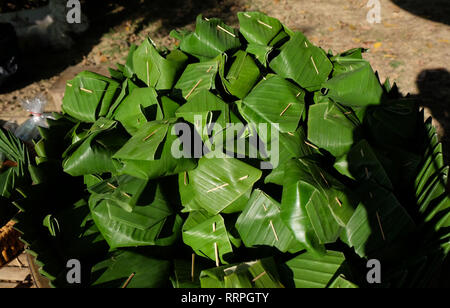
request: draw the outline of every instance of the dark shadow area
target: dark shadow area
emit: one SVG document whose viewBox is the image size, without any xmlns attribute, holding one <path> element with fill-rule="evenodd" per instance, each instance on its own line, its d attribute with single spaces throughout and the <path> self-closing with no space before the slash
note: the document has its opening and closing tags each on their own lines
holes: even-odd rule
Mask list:
<svg viewBox="0 0 450 308">
<path fill-rule="evenodd" d="M 420 94 L 403 97 L 395 87 L 384 96 L 382 105 L 367 108 L 364 115 L 362 125 L 355 130 L 353 147 L 348 156 L 349 171 L 357 181 L 354 190 L 365 210 L 371 231 L 362 249 L 369 258 L 381 261 L 382 285 L 367 285 L 373 287 L 448 287 L 448 256 L 445 260 L 444 242 L 448 240 L 448 217 L 450 210 L 447 203 L 443 203 L 449 192 L 444 167 L 434 158 L 427 163 L 428 157 L 434 157 L 437 147 L 437 140 L 433 141 L 427 126 L 431 123 L 431 119 L 423 126 L 423 113 L 418 111 L 420 106 L 426 106 L 432 111 L 432 115 L 444 128 L 445 137 L 450 135 L 448 122 L 449 106 L 448 95 L 450 80 L 450 73 L 444 69 L 423 71 L 418 77 L 417 82 Z M 443 142 L 444 165 L 448 163 L 448 143 Z M 428 166 L 424 177 L 418 177 L 424 166 Z M 370 147 L 362 147 L 360 142 L 367 142 Z"/>
<path fill-rule="evenodd" d="M 64 51 L 40 50 L 22 50 L 19 72 L 0 89 L 0 93 L 6 93 L 23 88 L 30 84 L 43 79 L 47 79 L 57 75 L 70 66 L 80 63 L 99 42 L 104 34 L 128 21 L 137 25 L 136 34 L 150 23 L 160 20 L 160 27 L 155 31 L 160 35 L 168 35 L 174 28 L 181 28 L 194 23 L 197 15 L 202 14 L 221 18 L 226 22 L 230 23 L 237 19 L 236 13 L 239 9 L 239 0 L 120 0 L 116 1 L 82 1 L 81 11 L 87 15 L 90 23 L 89 30 L 75 38 L 75 47 Z"/>
<path fill-rule="evenodd" d="M 422 0 L 392 0 L 393 3 L 406 10 L 418 16 L 438 22 L 450 25 L 450 4 L 448 0 L 430 0 L 426 1 Z"/>
<path fill-rule="evenodd" d="M 438 69 L 428 70 L 422 71 L 418 76 L 416 81 L 419 91 L 418 95 L 412 96 L 418 99 L 421 106 L 426 107 L 430 110 L 433 117 L 440 125 L 442 128 L 442 133 L 441 140 L 443 147 L 444 160 L 446 164 L 450 164 L 450 72 L 443 68 Z"/>
</svg>

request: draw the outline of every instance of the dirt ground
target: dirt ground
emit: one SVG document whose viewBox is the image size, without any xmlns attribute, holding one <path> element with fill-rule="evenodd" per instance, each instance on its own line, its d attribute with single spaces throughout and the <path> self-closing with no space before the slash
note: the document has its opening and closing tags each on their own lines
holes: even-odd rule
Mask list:
<svg viewBox="0 0 450 308">
<path fill-rule="evenodd" d="M 83 2 L 82 9 L 90 18 L 91 26 L 89 31 L 77 39 L 75 48 L 64 52 L 25 50 L 21 73 L 12 83 L 0 90 L 0 120 L 23 121 L 28 115 L 20 107 L 20 100 L 40 94 L 47 95 L 54 84 L 68 77 L 66 69 L 71 66 L 91 67 L 96 70 L 102 70 L 119 62 L 123 63 L 131 43 L 139 43 L 148 35 L 160 46 L 173 47 L 175 42 L 169 35 L 170 30 L 184 28 L 193 29 L 196 15 L 201 13 L 208 17 L 220 17 L 230 25 L 237 26 L 236 12 L 258 10 L 277 18 L 292 29 L 304 32 L 311 41 L 327 50 L 331 49 L 335 54 L 357 46 L 371 49 L 366 56 L 383 81 L 388 77 L 397 83 L 402 93 L 416 96 L 422 100 L 422 104 L 434 118 L 448 154 L 450 140 L 450 76 L 449 72 L 450 38 L 450 7 L 447 0 L 379 0 L 381 5 L 381 24 L 370 24 L 366 17 L 370 9 L 367 5 L 370 0 L 200 0 L 120 0 L 108 5 L 108 1 Z"/>
</svg>

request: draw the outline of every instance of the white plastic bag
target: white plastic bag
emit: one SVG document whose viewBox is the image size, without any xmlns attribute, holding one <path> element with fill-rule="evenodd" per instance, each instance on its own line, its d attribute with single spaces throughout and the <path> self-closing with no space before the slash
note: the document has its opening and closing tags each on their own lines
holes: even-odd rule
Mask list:
<svg viewBox="0 0 450 308">
<path fill-rule="evenodd" d="M 49 127 L 46 120 L 49 116 L 44 114 L 45 105 L 47 104 L 47 100 L 41 95 L 40 95 L 32 99 L 29 99 L 22 101 L 22 107 L 30 113 L 33 116 L 25 122 L 16 129 L 15 134 L 18 138 L 26 142 L 31 142 L 39 137 L 39 132 L 38 127 Z"/>
</svg>

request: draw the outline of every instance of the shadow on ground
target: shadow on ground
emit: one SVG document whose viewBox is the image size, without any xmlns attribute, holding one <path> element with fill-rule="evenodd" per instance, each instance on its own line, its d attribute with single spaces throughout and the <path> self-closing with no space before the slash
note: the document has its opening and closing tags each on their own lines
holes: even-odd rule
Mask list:
<svg viewBox="0 0 450 308">
<path fill-rule="evenodd" d="M 86 33 L 75 38 L 76 45 L 68 51 L 32 50 L 22 50 L 21 68 L 19 73 L 0 89 L 0 93 L 6 93 L 23 88 L 37 81 L 50 78 L 57 75 L 70 66 L 80 63 L 89 53 L 100 41 L 103 35 L 115 27 L 122 24 L 126 21 L 137 22 L 136 34 L 151 22 L 160 21 L 161 27 L 156 31 L 165 36 L 173 29 L 182 27 L 194 23 L 197 15 L 214 16 L 229 22 L 236 17 L 235 12 L 238 8 L 240 0 L 204 0 L 200 1 L 194 0 L 119 0 L 112 3 L 108 1 L 85 1 L 82 5 L 83 12 L 89 17 L 90 27 Z"/>
<path fill-rule="evenodd" d="M 426 1 L 422 0 L 392 0 L 392 2 L 402 8 L 418 16 L 435 21 L 450 25 L 450 4 L 448 0 L 430 0 Z"/>
<path fill-rule="evenodd" d="M 417 86 L 419 90 L 419 94 L 415 96 L 423 107 L 427 107 L 430 111 L 433 117 L 440 125 L 442 129 L 441 135 L 441 139 L 443 146 L 444 157 L 446 164 L 450 164 L 450 72 L 443 68 L 438 68 L 440 69 L 423 70 L 418 76 L 416 80 Z"/>
</svg>

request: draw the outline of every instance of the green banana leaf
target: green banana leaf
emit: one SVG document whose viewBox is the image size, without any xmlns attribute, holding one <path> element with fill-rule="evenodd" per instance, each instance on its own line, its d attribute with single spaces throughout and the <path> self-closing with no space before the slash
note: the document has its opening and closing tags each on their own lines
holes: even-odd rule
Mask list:
<svg viewBox="0 0 450 308">
<path fill-rule="evenodd" d="M 279 41 L 273 39 L 280 37 L 278 36 L 281 32 L 285 33 L 284 28 L 280 21 L 276 19 L 259 12 L 240 12 L 237 14 L 239 21 L 240 27 L 240 31 L 249 44 L 254 44 L 268 46 L 273 46 Z"/>
<path fill-rule="evenodd" d="M 241 44 L 239 38 L 239 32 L 223 23 L 221 20 L 216 18 L 206 19 L 199 15 L 196 21 L 196 27 L 195 32 L 184 35 L 181 40 L 180 45 L 181 50 L 202 60 L 214 58 L 227 51 L 239 48 Z"/>
<path fill-rule="evenodd" d="M 344 236 L 349 246 L 354 247 L 355 251 L 359 256 L 364 257 L 384 247 L 397 240 L 404 238 L 414 228 L 415 224 L 409 214 L 401 205 L 393 193 L 380 186 L 373 181 L 369 180 L 361 184 L 359 188 L 359 193 L 361 197 L 361 204 L 359 204 L 346 226 Z"/>
<path fill-rule="evenodd" d="M 333 278 L 337 276 L 341 267 L 345 260 L 344 255 L 340 252 L 327 250 L 325 255 L 319 257 L 314 254 L 307 252 L 301 254 L 287 262 L 285 264 L 289 270 L 289 274 L 293 279 L 296 288 L 325 288 L 330 286 L 330 283 L 335 283 Z"/>
<path fill-rule="evenodd" d="M 213 215 L 220 213 L 230 206 L 251 189 L 254 184 L 262 175 L 261 171 L 237 159 L 228 157 L 224 158 L 208 158 L 204 157 L 199 160 L 197 168 L 184 174 L 179 174 L 179 185 L 181 200 L 184 207 L 183 211 L 188 212 L 203 209 Z"/>
<path fill-rule="evenodd" d="M 169 286 L 168 276 L 171 268 L 171 262 L 167 260 L 163 260 L 148 256 L 142 253 L 124 250 L 120 250 L 111 254 L 111 256 L 103 261 L 98 263 L 92 269 L 93 280 L 91 286 L 95 288 L 160 288 Z"/>
<path fill-rule="evenodd" d="M 113 118 L 121 123 L 125 127 L 129 134 L 133 135 L 148 121 L 157 120 L 161 120 L 163 117 L 162 111 L 158 101 L 158 95 L 155 89 L 150 87 L 148 88 L 135 88 L 120 104 L 114 112 Z"/>
<path fill-rule="evenodd" d="M 296 253 L 304 248 L 294 237 L 290 229 L 284 223 L 281 218 L 280 204 L 260 190 L 255 189 L 247 205 L 242 213 L 239 217 L 236 223 L 236 228 L 246 247 L 252 247 L 258 245 L 265 245 L 278 248 L 282 252 Z"/>
<path fill-rule="evenodd" d="M 308 140 L 318 147 L 324 149 L 336 157 L 340 157 L 349 151 L 356 138 L 355 133 L 357 126 L 345 116 L 345 114 L 332 102 L 328 103 L 315 104 L 309 107 L 308 122 Z"/>
<path fill-rule="evenodd" d="M 325 53 L 321 48 L 315 46 L 301 33 L 297 32 L 287 43 L 282 46 L 280 54 L 270 62 L 270 68 L 280 76 L 285 78 L 294 80 L 299 85 L 309 91 L 315 91 L 320 89 L 322 85 L 328 78 L 333 68 L 332 64 Z"/>
<path fill-rule="evenodd" d="M 63 166 L 65 172 L 73 176 L 85 175 L 94 173 L 99 174 L 109 172 L 116 172 L 116 168 L 117 164 L 114 160 L 112 156 L 126 141 L 127 135 L 117 126 L 117 122 L 101 118 L 93 124 L 87 136 L 69 147 L 63 155 L 64 159 Z"/>
<path fill-rule="evenodd" d="M 219 267 L 202 271 L 200 277 L 201 287 L 204 288 L 282 288 L 284 287 L 279 280 L 279 276 L 273 259 L 269 258 L 265 259 L 233 265 Z"/>
<path fill-rule="evenodd" d="M 192 96 L 202 90 L 206 90 L 215 89 L 215 78 L 219 68 L 220 59 L 219 57 L 210 61 L 190 64 L 188 65 L 174 87 L 175 95 L 183 98 L 187 100 Z"/>
<path fill-rule="evenodd" d="M 226 55 L 223 56 L 220 67 L 219 73 L 225 90 L 230 94 L 242 99 L 250 92 L 260 77 L 260 71 L 257 65 L 250 55 L 240 49 L 232 56 L 228 60 Z"/>
<path fill-rule="evenodd" d="M 181 144 L 176 133 L 175 126 L 172 120 L 158 121 L 149 122 L 142 127 L 123 147 L 123 148 L 117 151 L 114 157 L 119 160 L 121 165 L 118 168 L 118 174 L 126 174 L 143 179 L 152 179 L 164 176 L 173 175 L 190 170 L 196 167 L 196 161 L 189 157 L 190 153 L 182 153 L 182 157 L 178 158 L 173 155 L 174 148 Z M 142 151 L 142 147 L 146 148 L 149 152 Z"/>
<path fill-rule="evenodd" d="M 100 117 L 106 116 L 110 107 L 119 91 L 120 85 L 117 81 L 92 72 L 85 71 L 80 73 L 73 79 L 67 82 L 62 108 L 63 112 L 81 121 L 93 123 Z"/>
<path fill-rule="evenodd" d="M 255 88 L 245 97 L 243 101 L 238 103 L 239 111 L 248 123 L 256 124 L 261 123 L 279 123 L 279 130 L 284 133 L 296 131 L 300 120 L 304 111 L 304 91 L 288 81 L 276 75 L 272 75 L 255 86 Z"/>
<path fill-rule="evenodd" d="M 150 189 L 149 193 L 154 195 L 153 200 L 148 204 L 136 205 L 130 213 L 110 199 L 105 199 L 102 194 L 92 194 L 89 200 L 89 206 L 94 220 L 103 236 L 111 248 L 146 246 L 152 245 L 161 246 L 170 246 L 178 239 L 182 224 L 182 220 L 177 214 L 173 219 L 169 219 L 173 212 L 158 187 L 152 191 Z M 167 235 L 162 230 L 170 227 L 171 233 Z M 146 197 L 151 199 L 151 196 Z"/>
<path fill-rule="evenodd" d="M 148 86 L 153 87 L 159 90 L 170 90 L 185 67 L 188 58 L 184 53 L 179 50 L 175 50 L 171 52 L 165 57 L 160 54 L 150 40 L 146 39 L 142 43 L 133 53 L 133 69 L 138 78 Z"/>
<path fill-rule="evenodd" d="M 208 258 L 216 262 L 220 262 L 225 264 L 229 263 L 224 258 L 224 256 L 233 252 L 231 234 L 227 231 L 224 219 L 221 215 L 210 216 L 206 212 L 200 211 L 191 212 L 183 227 L 183 242 L 192 248 L 197 255 Z M 217 253 L 217 260 L 216 257 L 216 251 Z"/>
<path fill-rule="evenodd" d="M 383 89 L 378 79 L 369 63 L 362 60 L 360 60 L 360 64 L 356 65 L 354 69 L 349 71 L 338 74 L 327 81 L 323 83 L 323 87 L 328 90 L 327 96 L 337 102 L 347 106 L 353 106 L 357 107 L 373 105 L 378 105 L 381 103 L 383 95 Z"/>
<path fill-rule="evenodd" d="M 273 142 L 278 142 L 279 146 L 279 158 L 278 167 L 274 168 L 269 175 L 264 178 L 265 183 L 273 183 L 282 186 L 284 183 L 285 175 L 285 167 L 287 162 L 292 159 L 312 155 L 315 150 L 309 146 L 305 143 L 306 137 L 303 128 L 299 127 L 296 132 L 292 133 L 280 133 L 278 141 L 274 140 Z"/>
</svg>

